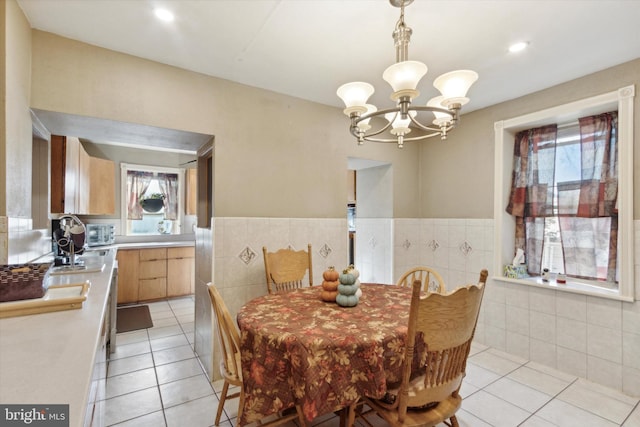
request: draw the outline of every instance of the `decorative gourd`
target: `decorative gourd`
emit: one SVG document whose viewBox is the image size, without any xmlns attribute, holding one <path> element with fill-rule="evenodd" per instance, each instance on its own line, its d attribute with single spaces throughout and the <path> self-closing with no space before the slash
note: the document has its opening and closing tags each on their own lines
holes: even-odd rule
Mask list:
<svg viewBox="0 0 640 427">
<path fill-rule="evenodd" d="M 359 288 L 354 285 L 344 285 L 340 284 L 337 288 L 338 292 L 343 295 L 352 295 L 356 294 L 356 293 L 358 289 Z"/>
<path fill-rule="evenodd" d="M 347 271 L 349 270 L 344 270 L 344 272 L 339 276 L 339 280 L 341 284 L 346 285 L 352 285 L 354 284 L 356 279 L 355 278 L 352 274 Z"/>
<path fill-rule="evenodd" d="M 323 279 L 326 281 L 330 282 L 334 282 L 339 280 L 339 272 L 332 266 L 331 265 L 328 269 L 323 272 Z"/>
<path fill-rule="evenodd" d="M 354 295 L 348 295 L 338 294 L 336 298 L 336 301 L 338 305 L 345 307 L 351 307 L 356 306 L 358 302 L 358 298 Z"/>
<path fill-rule="evenodd" d="M 360 283 L 359 279 L 360 273 L 354 266 L 352 263 L 347 269 L 349 273 L 353 275 L 356 279 L 354 285 L 358 288 L 355 294 L 359 299 L 362 295 L 362 291 L 360 288 Z"/>
<path fill-rule="evenodd" d="M 356 280 L 359 279 L 360 273 L 354 266 L 352 263 L 347 269 L 348 272 L 354 276 Z"/>
<path fill-rule="evenodd" d="M 336 298 L 336 303 L 341 306 L 346 307 L 352 307 L 358 304 L 359 297 L 355 295 L 359 287 L 353 285 L 356 283 L 356 279 L 349 268 L 342 271 L 344 272 L 339 276 L 340 285 L 339 283 L 338 288 L 338 294 Z"/>
<path fill-rule="evenodd" d="M 340 283 L 338 280 L 332 281 L 323 280 L 322 285 L 323 290 L 328 291 L 337 291 L 338 287 Z"/>
<path fill-rule="evenodd" d="M 335 302 L 338 295 L 338 291 L 329 291 L 323 290 L 321 293 L 321 299 L 326 302 Z"/>
</svg>

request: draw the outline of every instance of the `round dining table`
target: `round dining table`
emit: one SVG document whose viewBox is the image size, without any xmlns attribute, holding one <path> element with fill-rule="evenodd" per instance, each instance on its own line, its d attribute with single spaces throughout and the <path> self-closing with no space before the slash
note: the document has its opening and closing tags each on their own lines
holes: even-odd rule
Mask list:
<svg viewBox="0 0 640 427">
<path fill-rule="evenodd" d="M 307 420 L 311 421 L 319 415 L 340 410 L 355 402 L 362 396 L 377 398 L 383 397 L 388 384 L 399 383 L 404 353 L 412 288 L 378 284 L 361 284 L 362 295 L 355 307 L 342 307 L 333 302 L 324 302 L 321 298 L 322 286 L 297 289 L 286 293 L 265 295 L 250 301 L 239 310 L 237 317 L 241 338 L 241 361 L 245 397 L 240 426 L 300 404 Z"/>
</svg>

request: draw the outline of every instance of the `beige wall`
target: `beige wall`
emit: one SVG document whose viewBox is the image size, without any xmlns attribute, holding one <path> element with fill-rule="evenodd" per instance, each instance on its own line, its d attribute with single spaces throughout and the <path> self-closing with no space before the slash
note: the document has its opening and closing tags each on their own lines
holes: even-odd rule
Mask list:
<svg viewBox="0 0 640 427">
<path fill-rule="evenodd" d="M 371 144 L 359 147 L 348 133 L 348 121 L 340 109 L 321 105 L 148 61 L 34 30 L 33 34 L 32 101 L 31 106 L 35 108 L 215 135 L 215 217 L 232 217 L 342 218 L 346 216 L 347 187 L 344 183 L 348 156 L 391 162 L 394 166 L 394 216 L 416 217 L 418 213 L 416 177 L 418 169 L 418 145 L 408 145 L 401 151 L 391 144 Z"/>
<path fill-rule="evenodd" d="M 2 123 L 0 137 L 0 161 L 3 166 L 0 175 L 0 216 L 30 218 L 31 214 L 31 197 L 25 197 L 25 189 L 31 188 L 31 166 L 32 128 L 29 110 L 31 65 L 31 32 L 29 24 L 14 0 L 0 2 L 0 18 L 2 29 L 0 38 L 3 62 L 0 73 L 2 86 L 0 99 L 4 101 L 0 111 Z"/>
<path fill-rule="evenodd" d="M 640 88 L 640 58 L 630 62 L 532 94 L 464 115 L 459 128 L 452 132 L 447 143 L 441 144 L 436 141 L 423 143 L 421 154 L 421 203 L 420 216 L 426 218 L 493 218 L 494 130 L 494 122 L 504 120 L 589 97 L 616 90 L 621 87 L 636 84 L 634 134 L 634 219 L 640 219 L 640 97 L 637 92 Z"/>
</svg>

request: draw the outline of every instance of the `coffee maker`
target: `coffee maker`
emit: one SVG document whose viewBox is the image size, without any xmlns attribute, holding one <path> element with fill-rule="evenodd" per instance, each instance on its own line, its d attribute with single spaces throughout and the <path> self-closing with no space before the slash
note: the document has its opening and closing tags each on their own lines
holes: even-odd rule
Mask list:
<svg viewBox="0 0 640 427">
<path fill-rule="evenodd" d="M 86 229 L 84 225 L 78 218 L 73 215 L 64 215 L 57 219 L 51 219 L 51 232 L 52 250 L 54 257 L 54 265 L 70 265 L 75 266 L 81 263 L 75 259 L 75 255 L 81 255 L 84 250 Z"/>
</svg>

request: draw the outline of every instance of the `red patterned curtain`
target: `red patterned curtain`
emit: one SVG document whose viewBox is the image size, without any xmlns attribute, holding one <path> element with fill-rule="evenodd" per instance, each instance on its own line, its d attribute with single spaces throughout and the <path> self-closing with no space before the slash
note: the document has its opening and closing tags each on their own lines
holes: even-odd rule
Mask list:
<svg viewBox="0 0 640 427">
<path fill-rule="evenodd" d="M 563 250 L 566 274 L 575 277 L 611 281 L 616 281 L 617 237 L 617 189 L 618 185 L 617 138 L 617 112 L 612 112 L 580 119 L 580 137 L 581 179 L 576 182 L 555 183 L 555 168 L 557 125 L 552 125 L 520 132 L 515 137 L 512 183 L 507 212 L 516 216 L 516 247 L 525 250 L 528 272 L 534 276 L 540 273 L 544 243 L 545 222 L 547 217 L 558 216 L 561 244 Z"/>
<path fill-rule="evenodd" d="M 127 171 L 127 192 L 128 196 L 127 205 L 127 219 L 132 220 L 138 220 L 143 218 L 143 210 L 139 202 L 139 198 L 147 189 L 153 176 L 152 172 L 132 171 Z"/>
<path fill-rule="evenodd" d="M 565 270 L 567 275 L 584 278 L 591 278 L 613 282 L 617 281 L 617 215 L 618 163 L 617 111 L 580 119 L 581 181 L 577 190 L 571 189 L 563 192 L 563 186 L 558 186 L 558 204 L 562 214 L 559 219 L 563 250 L 565 257 Z"/>
<path fill-rule="evenodd" d="M 544 229 L 545 217 L 554 215 L 555 150 L 556 146 L 557 125 L 550 125 L 544 127 L 522 131 L 517 134 L 515 140 L 511 193 L 506 211 L 516 217 L 516 248 L 524 249 L 529 273 L 535 275 L 540 273 L 544 240 Z"/>
</svg>

